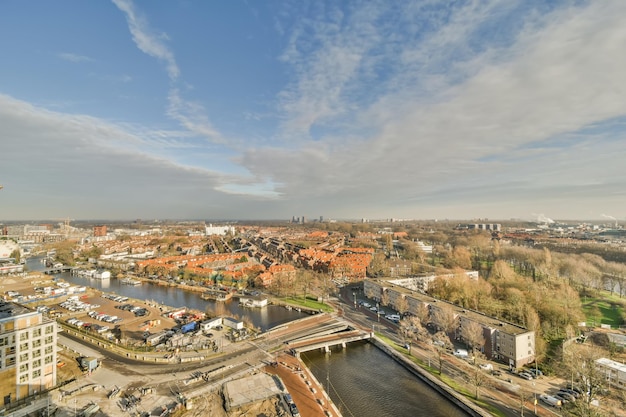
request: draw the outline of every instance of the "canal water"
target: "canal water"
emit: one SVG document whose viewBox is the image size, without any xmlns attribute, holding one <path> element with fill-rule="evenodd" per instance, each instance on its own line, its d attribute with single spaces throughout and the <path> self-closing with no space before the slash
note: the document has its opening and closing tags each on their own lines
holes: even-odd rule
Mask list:
<svg viewBox="0 0 626 417">
<path fill-rule="evenodd" d="M 459 417 L 467 415 L 418 379 L 377 348 L 369 343 L 352 343 L 344 350 L 333 350 L 331 354 L 309 352 L 301 356 L 316 377 L 325 388 L 345 417 L 358 416 L 431 417 Z M 236 300 L 220 303 L 202 299 L 199 294 L 170 287 L 147 284 L 132 286 L 121 283 L 118 279 L 98 280 L 75 276 L 68 272 L 55 275 L 72 284 L 89 287 L 141 300 L 150 300 L 173 307 L 180 307 L 184 306 L 202 311 L 209 309 L 223 308 L 223 314 L 248 318 L 255 326 L 264 330 L 306 316 L 306 314 L 276 306 L 270 306 L 260 309 L 242 308 Z M 27 265 L 30 270 L 41 270 L 45 268 L 38 258 L 28 258 Z"/>
<path fill-rule="evenodd" d="M 68 271 L 54 276 L 72 284 L 90 287 L 107 292 L 140 300 L 148 300 L 172 307 L 186 307 L 204 312 L 211 311 L 221 315 L 227 315 L 242 318 L 246 317 L 254 326 L 263 330 L 300 318 L 309 316 L 305 313 L 276 306 L 269 306 L 265 308 L 247 308 L 240 305 L 237 300 L 230 300 L 226 303 L 202 299 L 200 293 L 181 290 L 175 287 L 162 286 L 145 283 L 139 286 L 135 286 L 124 284 L 119 280 L 114 278 L 105 280 L 94 279 L 72 275 Z M 41 258 L 35 257 L 27 259 L 26 266 L 33 271 L 46 269 L 44 264 L 40 262 Z"/>
<path fill-rule="evenodd" d="M 364 342 L 350 343 L 347 348 L 334 350 L 329 354 L 321 352 L 308 352 L 300 356 L 327 392 L 344 417 L 358 416 L 431 417 L 459 417 L 467 415 L 442 396 L 418 379 L 372 344 Z"/>
</svg>

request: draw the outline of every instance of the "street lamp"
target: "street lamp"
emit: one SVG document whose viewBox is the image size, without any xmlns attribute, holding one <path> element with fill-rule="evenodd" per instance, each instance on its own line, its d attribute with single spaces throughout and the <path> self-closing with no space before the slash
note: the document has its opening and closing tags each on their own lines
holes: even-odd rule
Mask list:
<svg viewBox="0 0 626 417">
<path fill-rule="evenodd" d="M 353 292 L 354 302 L 354 306 L 355 310 L 357 308 L 356 297 L 356 292 Z"/>
</svg>

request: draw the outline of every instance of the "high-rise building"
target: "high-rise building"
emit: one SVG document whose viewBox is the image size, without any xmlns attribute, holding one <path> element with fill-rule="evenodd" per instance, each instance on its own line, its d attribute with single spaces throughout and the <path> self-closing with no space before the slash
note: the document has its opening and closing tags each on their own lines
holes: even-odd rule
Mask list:
<svg viewBox="0 0 626 417">
<path fill-rule="evenodd" d="M 39 312 L 30 310 L 22 306 L 12 303 L 0 301 L 0 393 L 4 406 L 55 386 L 57 377 L 56 357 L 57 353 L 57 323 L 45 317 Z"/>
</svg>

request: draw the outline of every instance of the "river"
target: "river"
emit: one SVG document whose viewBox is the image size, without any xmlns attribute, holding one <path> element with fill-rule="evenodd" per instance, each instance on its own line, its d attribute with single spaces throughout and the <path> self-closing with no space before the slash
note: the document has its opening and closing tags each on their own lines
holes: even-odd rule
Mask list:
<svg viewBox="0 0 626 417">
<path fill-rule="evenodd" d="M 412 374 L 370 343 L 351 343 L 346 350 L 333 350 L 332 354 L 310 352 L 302 356 L 304 360 L 316 377 L 324 386 L 335 403 L 345 417 L 356 416 L 433 417 L 458 417 L 467 415 Z M 173 307 L 184 306 L 202 311 L 208 308 L 215 310 L 216 305 L 222 304 L 225 314 L 249 318 L 254 325 L 264 330 L 305 316 L 306 314 L 276 306 L 270 306 L 260 309 L 243 308 L 235 301 L 220 303 L 201 299 L 200 294 L 181 290 L 177 288 L 147 284 L 136 286 L 125 285 L 117 279 L 98 280 L 74 276 L 67 272 L 55 276 L 73 284 L 90 287 L 140 300 L 152 300 Z M 27 265 L 30 270 L 41 270 L 45 268 L 38 258 L 28 258 Z"/>
</svg>

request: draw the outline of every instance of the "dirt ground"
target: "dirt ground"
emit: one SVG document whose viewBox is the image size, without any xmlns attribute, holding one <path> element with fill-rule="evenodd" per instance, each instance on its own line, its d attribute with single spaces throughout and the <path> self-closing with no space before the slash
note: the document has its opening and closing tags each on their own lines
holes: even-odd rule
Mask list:
<svg viewBox="0 0 626 417">
<path fill-rule="evenodd" d="M 189 417 L 204 417 L 208 416 L 215 417 L 233 417 L 256 416 L 277 417 L 285 415 L 278 411 L 278 398 L 272 398 L 242 407 L 236 410 L 231 410 L 231 412 L 226 412 L 223 405 L 223 400 L 221 394 L 216 392 L 193 400 L 192 409 L 183 411 L 180 416 Z"/>
</svg>

